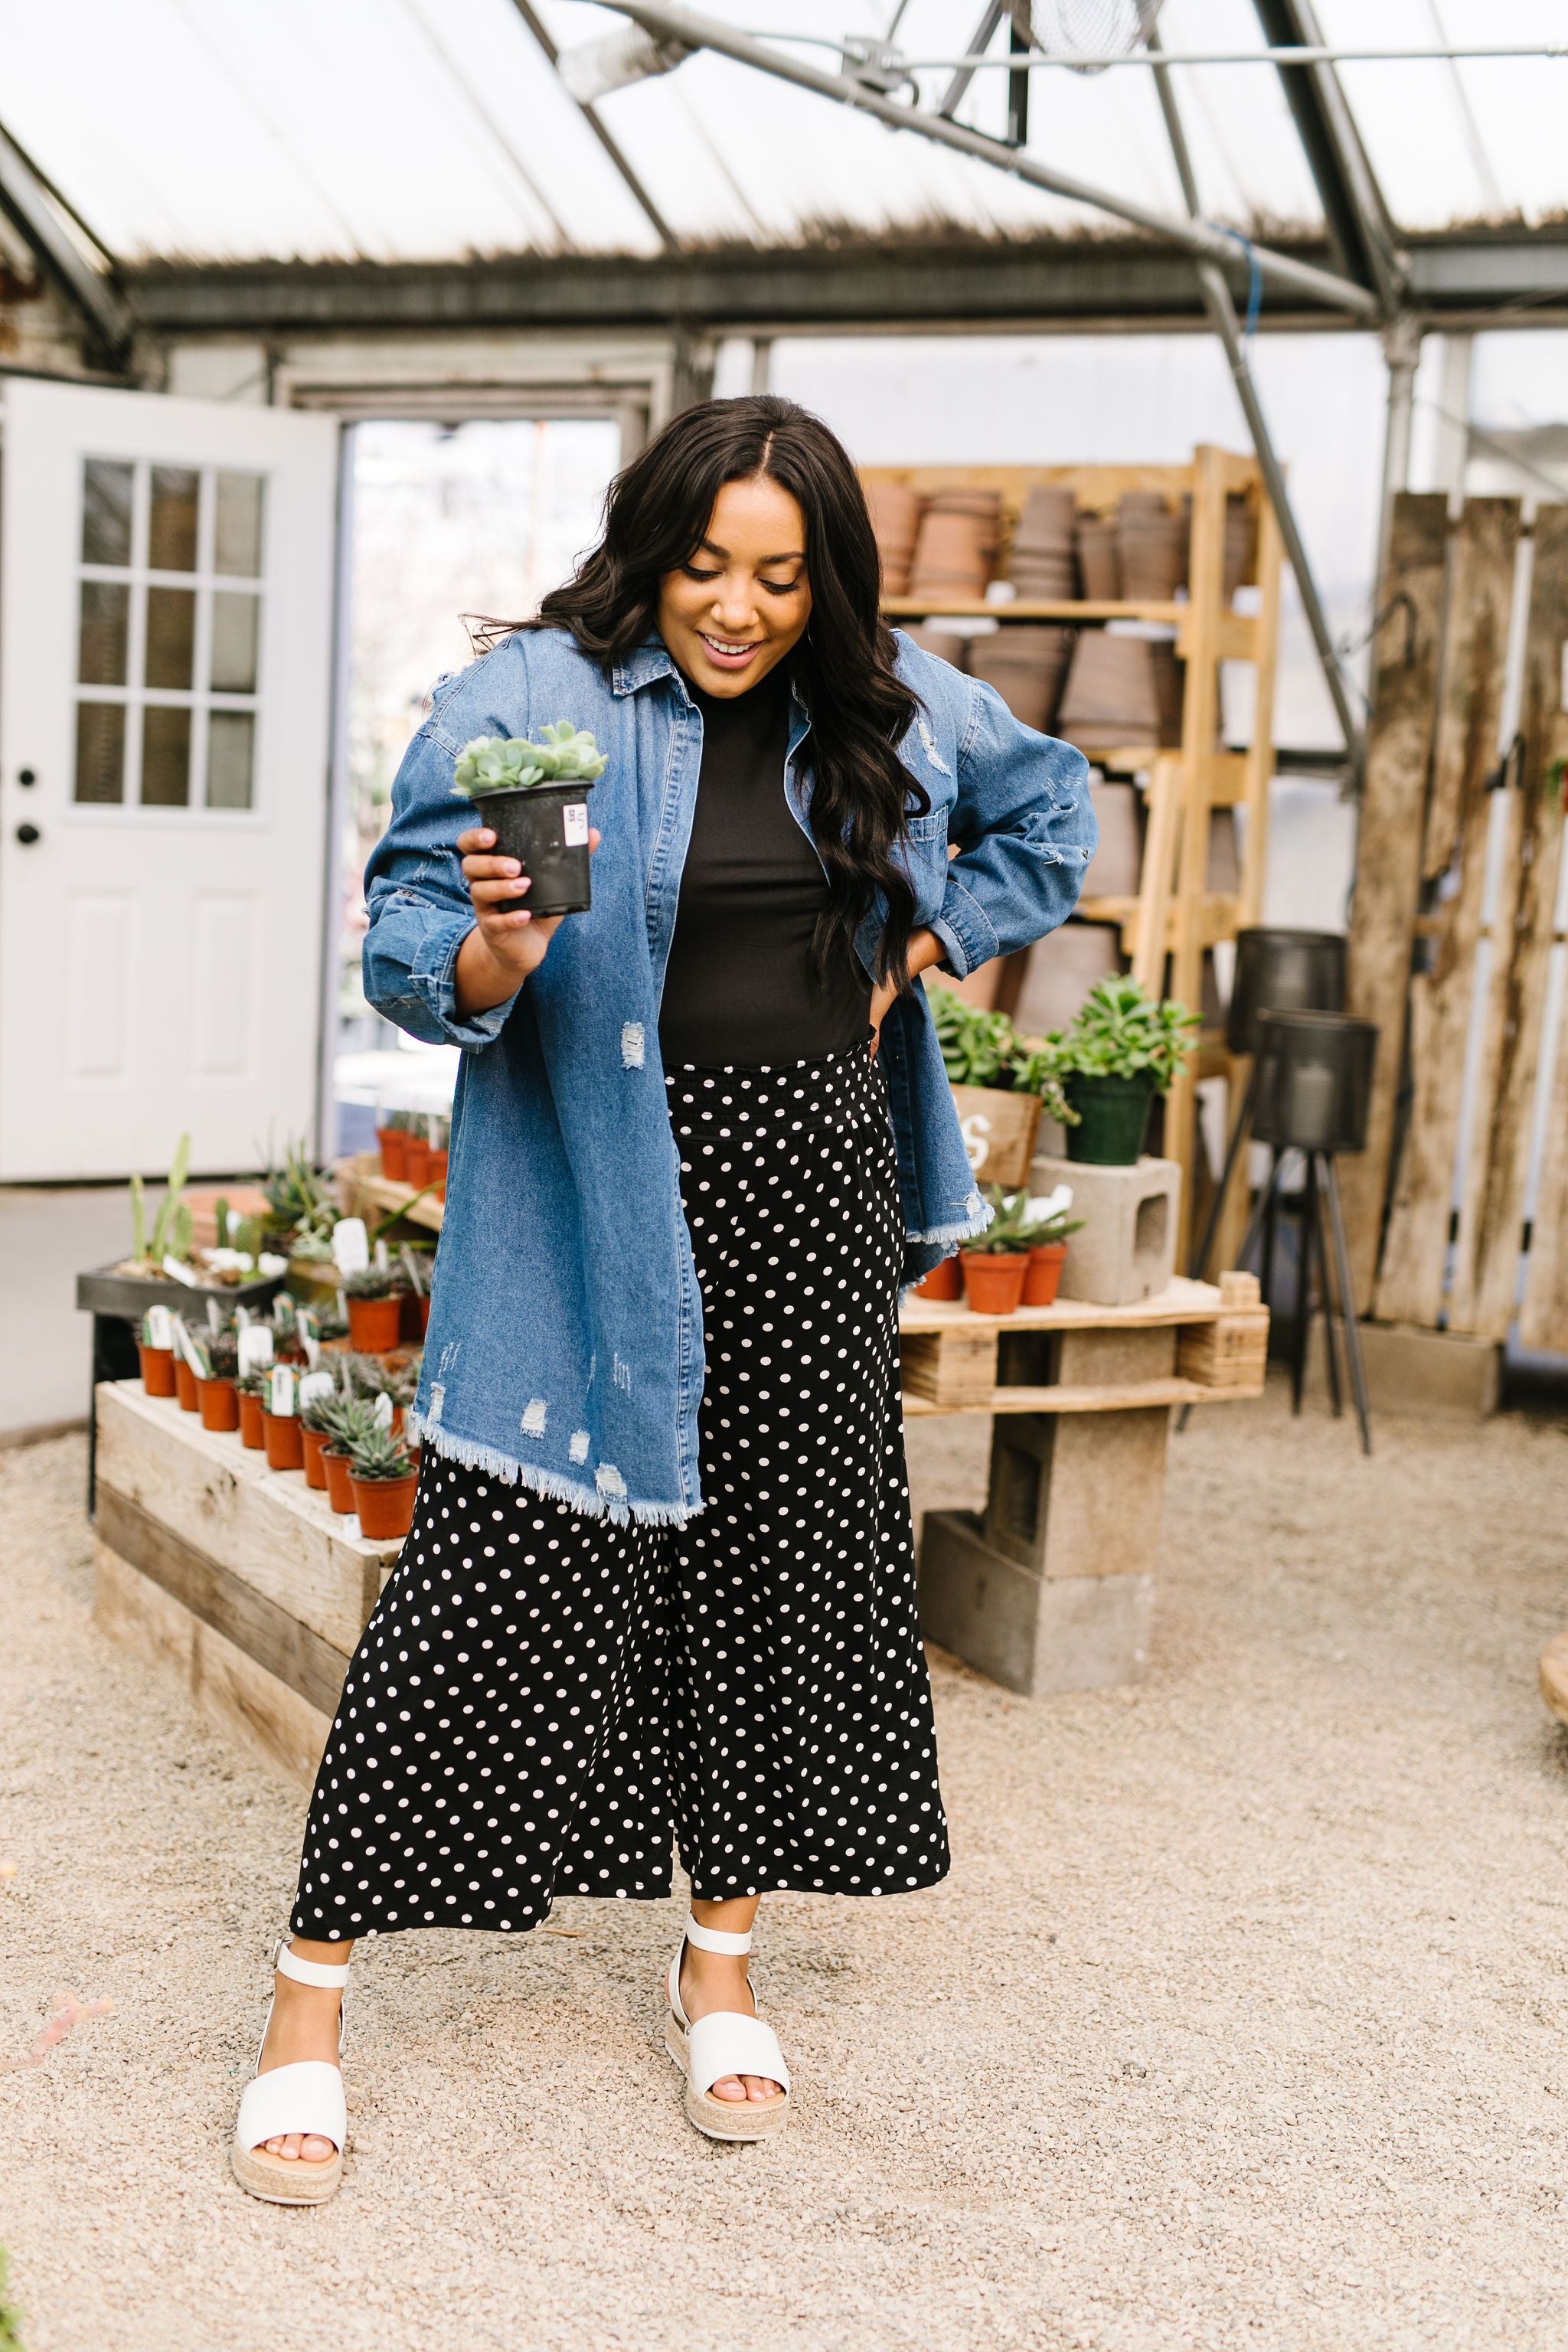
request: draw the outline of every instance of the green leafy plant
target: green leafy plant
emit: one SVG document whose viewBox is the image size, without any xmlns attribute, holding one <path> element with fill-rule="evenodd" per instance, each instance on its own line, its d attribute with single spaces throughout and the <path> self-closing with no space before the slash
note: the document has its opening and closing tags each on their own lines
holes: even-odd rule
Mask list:
<svg viewBox="0 0 1568 2352">
<path fill-rule="evenodd" d="M 1054 1033 L 1041 1043 L 1031 1046 L 1021 1046 L 1014 1066 L 1015 1089 L 1039 1097 L 1044 1113 L 1063 1125 L 1078 1124 L 1079 1115 L 1070 1108 L 1063 1089 L 1057 1059 L 1060 1033 Z"/>
<path fill-rule="evenodd" d="M 347 1297 L 373 1300 L 385 1299 L 403 1295 L 409 1287 L 407 1276 L 400 1266 L 379 1267 L 372 1265 L 346 1276 L 342 1288 Z"/>
<path fill-rule="evenodd" d="M 1094 984 L 1068 1030 L 1047 1040 L 1058 1076 L 1135 1077 L 1148 1072 L 1161 1093 L 1168 1092 L 1191 1051 L 1200 1021 L 1177 1001 L 1154 999 L 1130 975 L 1118 975 Z"/>
<path fill-rule="evenodd" d="M 963 1244 L 964 1250 L 976 1255 L 1022 1255 L 1036 1247 L 1065 1238 L 1068 1234 L 1080 1228 L 1084 1220 L 1070 1220 L 1065 1215 L 1069 1201 L 1054 1207 L 1055 1196 L 1030 1196 L 1026 1188 L 1009 1193 L 997 1185 L 983 1187 L 984 1195 L 994 1214 L 984 1233 Z"/>
<path fill-rule="evenodd" d="M 929 991 L 928 1001 L 950 1084 L 1005 1088 L 1012 1087 L 1019 1042 L 1010 1016 L 970 1004 L 951 988 L 936 987 Z"/>
<path fill-rule="evenodd" d="M 387 1430 L 373 1426 L 370 1431 L 353 1441 L 349 1446 L 351 1475 L 365 1481 L 387 1481 L 411 1475 L 416 1466 L 402 1439 Z"/>
<path fill-rule="evenodd" d="M 459 752 L 453 773 L 456 792 L 475 799 L 489 793 L 573 782 L 592 784 L 603 774 L 607 764 L 591 732 L 578 730 L 571 720 L 563 719 L 543 727 L 539 740 L 481 737 L 471 740 Z"/>
<path fill-rule="evenodd" d="M 193 1229 L 191 1212 L 181 1197 L 190 1169 L 191 1138 L 187 1132 L 181 1136 L 171 1163 L 165 1192 L 149 1234 L 143 1185 L 139 1173 L 130 1179 L 132 1237 L 132 1260 L 160 1266 L 165 1255 L 174 1255 L 182 1262 L 189 1255 Z"/>
</svg>

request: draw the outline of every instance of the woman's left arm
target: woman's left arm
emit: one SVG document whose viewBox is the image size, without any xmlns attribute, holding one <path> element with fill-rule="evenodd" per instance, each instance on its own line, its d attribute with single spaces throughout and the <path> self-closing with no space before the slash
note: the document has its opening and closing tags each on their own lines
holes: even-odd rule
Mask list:
<svg viewBox="0 0 1568 2352">
<path fill-rule="evenodd" d="M 1060 924 L 1075 906 L 1099 835 L 1090 799 L 1088 763 L 1080 751 L 1036 732 L 1015 719 L 994 689 L 975 679 L 968 720 L 959 744 L 954 803 L 948 835 L 961 853 L 949 863 L 942 908 L 931 922 L 951 971 L 961 979 L 984 962 L 1032 944 Z"/>
</svg>

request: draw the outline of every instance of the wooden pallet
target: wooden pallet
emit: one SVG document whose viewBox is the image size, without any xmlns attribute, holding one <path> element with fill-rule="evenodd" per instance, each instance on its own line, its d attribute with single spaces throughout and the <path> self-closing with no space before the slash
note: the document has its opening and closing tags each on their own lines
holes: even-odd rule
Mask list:
<svg viewBox="0 0 1568 2352">
<path fill-rule="evenodd" d="M 1129 1306 L 1109 1307 L 1074 1300 L 1000 1318 L 975 1314 L 963 1304 L 909 1299 L 900 1317 L 901 1374 L 906 1418 L 954 1413 L 1073 1413 L 1131 1411 L 1188 1403 L 1239 1401 L 1263 1393 L 1269 1318 L 1254 1276 L 1227 1272 L 1217 1286 L 1178 1278 L 1158 1295 Z M 1170 1333 L 1171 1369 L 1140 1376 L 1082 1382 L 1048 1376 L 1056 1340 L 1068 1334 L 1129 1335 Z M 1044 1379 L 1020 1376 L 1045 1370 Z"/>
</svg>

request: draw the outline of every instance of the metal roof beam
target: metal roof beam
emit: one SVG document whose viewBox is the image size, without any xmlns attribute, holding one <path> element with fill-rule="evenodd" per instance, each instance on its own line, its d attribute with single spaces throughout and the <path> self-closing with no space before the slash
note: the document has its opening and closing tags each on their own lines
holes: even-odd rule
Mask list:
<svg viewBox="0 0 1568 2352">
<path fill-rule="evenodd" d="M 0 126 L 0 205 L 49 276 L 87 324 L 106 355 L 118 364 L 124 361 L 135 322 L 112 278 L 112 258 L 80 225 L 16 142 Z M 103 268 L 95 268 L 87 248 L 89 243 L 101 258 Z"/>
<path fill-rule="evenodd" d="M 1405 280 L 1392 224 L 1333 64 L 1320 62 L 1308 65 L 1280 64 L 1278 73 L 1322 204 L 1330 235 L 1352 277 L 1374 291 L 1385 323 L 1396 315 L 1405 295 Z M 1322 46 L 1310 0 L 1253 0 L 1264 36 L 1271 47 Z"/>
<path fill-rule="evenodd" d="M 573 101 L 665 248 L 675 251 L 679 240 L 593 104 L 573 97 Z M 548 30 L 529 0 L 513 0 L 513 5 L 552 68 L 557 66 L 560 53 Z"/>
<path fill-rule="evenodd" d="M 696 48 L 705 48 L 872 117 L 891 128 L 910 132 L 1035 185 L 1121 219 L 1203 258 L 1220 263 L 1234 254 L 1234 238 L 1205 222 L 1165 215 L 1113 193 L 1098 189 L 985 135 L 896 101 L 843 74 L 830 74 L 784 54 L 730 26 L 685 7 L 646 0 L 605 0 L 619 13 L 650 31 Z M 1378 298 L 1349 279 L 1302 264 L 1269 247 L 1249 247 L 1263 278 L 1313 301 L 1370 319 L 1380 316 Z"/>
</svg>

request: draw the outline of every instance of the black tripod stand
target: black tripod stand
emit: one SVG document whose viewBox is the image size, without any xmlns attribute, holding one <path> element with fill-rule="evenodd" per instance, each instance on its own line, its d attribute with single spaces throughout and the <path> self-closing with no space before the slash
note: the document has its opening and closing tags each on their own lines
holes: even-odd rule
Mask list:
<svg viewBox="0 0 1568 2352">
<path fill-rule="evenodd" d="M 1272 1226 L 1281 1180 L 1293 1150 L 1300 1150 L 1304 1172 L 1291 1355 L 1292 1410 L 1300 1412 L 1311 1315 L 1314 1270 L 1324 1322 L 1325 1360 L 1331 1409 L 1336 1418 L 1343 1413 L 1343 1395 L 1335 1333 L 1333 1291 L 1337 1291 L 1339 1314 L 1363 1454 L 1372 1452 L 1368 1402 L 1334 1152 L 1323 1149 L 1289 1145 L 1273 1150 L 1268 1178 L 1259 1192 L 1239 1255 L 1244 1265 L 1267 1223 Z M 1330 1255 L 1335 1276 L 1331 1284 Z"/>
</svg>

